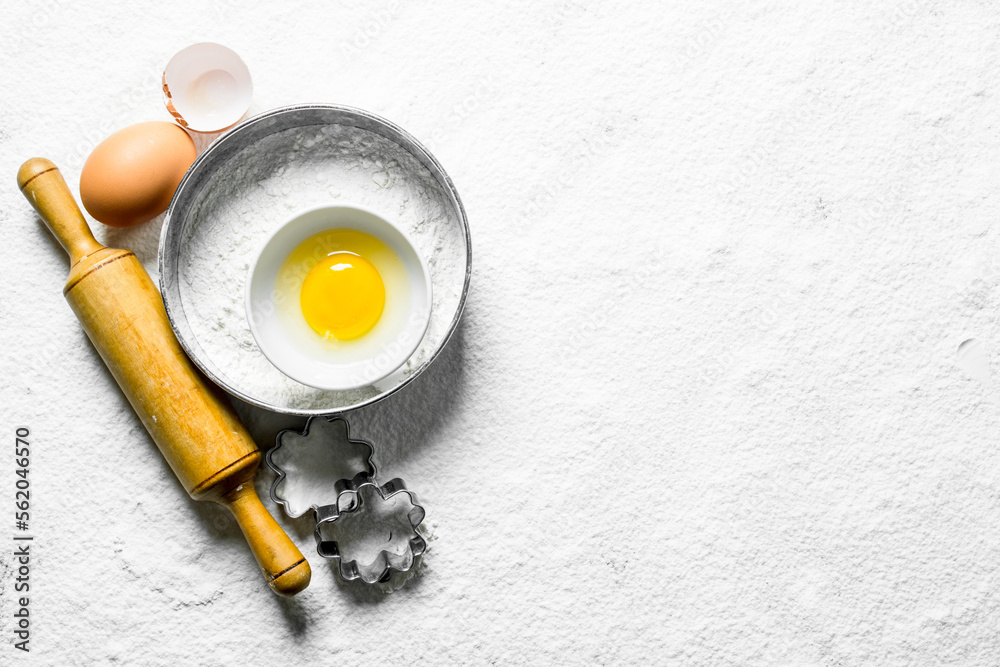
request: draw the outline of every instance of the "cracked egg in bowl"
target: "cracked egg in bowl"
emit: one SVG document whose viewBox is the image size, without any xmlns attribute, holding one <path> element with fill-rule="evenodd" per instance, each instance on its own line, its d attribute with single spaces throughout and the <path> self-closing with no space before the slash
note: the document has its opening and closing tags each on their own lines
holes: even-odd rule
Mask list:
<svg viewBox="0 0 1000 667">
<path fill-rule="evenodd" d="M 371 385 L 395 371 L 413 354 L 428 327 L 432 298 L 429 270 L 407 235 L 383 216 L 362 206 L 328 205 L 303 211 L 279 227 L 267 240 L 251 266 L 246 291 L 246 312 L 252 335 L 263 354 L 281 372 L 300 383 L 325 390 L 349 390 Z"/>
</svg>

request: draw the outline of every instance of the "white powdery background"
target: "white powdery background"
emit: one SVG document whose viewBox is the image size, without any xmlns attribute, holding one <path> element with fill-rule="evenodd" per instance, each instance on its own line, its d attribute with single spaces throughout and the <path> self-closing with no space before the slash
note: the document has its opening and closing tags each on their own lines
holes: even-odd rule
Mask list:
<svg viewBox="0 0 1000 667">
<path fill-rule="evenodd" d="M 1000 480 L 998 375 L 975 371 L 956 352 L 965 340 L 996 369 L 1000 297 L 995 166 L 999 158 L 1000 11 L 992 3 L 963 1 L 606 3 L 516 2 L 487 6 L 456 2 L 312 3 L 293 9 L 274 3 L 77 4 L 56 0 L 39 9 L 12 4 L 4 9 L 0 111 L 0 216 L 7 241 L 2 309 L 4 427 L 32 428 L 33 652 L 21 657 L 9 645 L 13 591 L 9 555 L 0 559 L 0 652 L 34 664 L 295 664 L 384 660 L 455 664 L 996 665 L 1000 660 Z M 255 79 L 255 111 L 295 102 L 340 102 L 382 114 L 428 142 L 462 193 L 473 229 L 473 286 L 462 328 L 435 366 L 400 394 L 351 416 L 352 434 L 376 443 L 380 474 L 405 478 L 426 505 L 434 536 L 421 573 L 392 596 L 340 584 L 315 552 L 307 520 L 282 521 L 314 565 L 313 585 L 291 602 L 268 592 L 232 519 L 219 509 L 187 500 L 60 297 L 67 261 L 13 186 L 16 168 L 29 156 L 56 160 L 75 190 L 85 155 L 109 132 L 134 122 L 167 117 L 159 99 L 158 72 L 174 51 L 202 39 L 223 42 L 243 55 Z M 154 270 L 158 221 L 131 231 L 97 230 L 102 241 L 131 248 Z M 262 447 L 298 420 L 242 410 Z M 10 451 L 0 458 L 0 509 L 14 501 Z"/>
</svg>

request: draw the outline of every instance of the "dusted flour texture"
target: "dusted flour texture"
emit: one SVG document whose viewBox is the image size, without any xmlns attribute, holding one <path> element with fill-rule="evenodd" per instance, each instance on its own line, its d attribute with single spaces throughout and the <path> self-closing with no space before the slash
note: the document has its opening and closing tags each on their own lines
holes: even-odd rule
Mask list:
<svg viewBox="0 0 1000 667">
<path fill-rule="evenodd" d="M 0 664 L 40 666 L 418 664 L 422 667 L 668 665 L 672 667 L 997 667 L 1000 659 L 1000 340 L 1000 7 L 970 0 L 894 1 L 536 2 L 529 7 L 449 1 L 364 3 L 178 2 L 148 12 L 113 1 L 5 3 L 0 138 L 6 169 L 0 209 L 8 252 L 0 325 L 8 448 L 16 426 L 31 427 L 32 652 L 20 659 L 11 645 L 17 570 L 11 547 L 0 552 Z M 476 251 L 474 285 L 460 328 L 439 357 L 405 391 L 350 413 L 351 436 L 374 443 L 380 476 L 404 478 L 426 506 L 434 540 L 414 579 L 392 597 L 339 577 L 316 552 L 310 517 L 290 519 L 266 497 L 273 478 L 263 465 L 256 481 L 265 505 L 311 563 L 313 583 L 294 600 L 277 599 L 265 584 L 234 518 L 215 503 L 193 502 L 171 472 L 61 295 L 68 260 L 13 183 L 20 162 L 36 154 L 52 158 L 74 189 L 86 154 L 111 131 L 165 114 L 158 85 L 163 64 L 198 33 L 236 49 L 252 72 L 258 111 L 307 100 L 336 100 L 392 118 L 433 143 L 469 208 Z M 240 414 L 262 450 L 306 420 L 239 405 Z M 157 229 L 156 222 L 125 229 L 93 227 L 98 238 L 131 250 L 155 268 Z M 5 541 L 12 547 L 15 470 L 12 447 L 0 459 Z"/>
<path fill-rule="evenodd" d="M 182 307 L 192 329 L 199 357 L 229 384 L 259 401 L 291 409 L 345 409 L 396 385 L 427 362 L 445 338 L 461 299 L 467 260 L 464 231 L 449 202 L 448 195 L 429 170 L 400 145 L 370 131 L 341 124 L 295 128 L 270 136 L 245 149 L 212 175 L 186 224 L 181 250 L 180 277 Z M 305 386 L 279 372 L 260 351 L 250 330 L 243 304 L 249 267 L 270 234 L 300 210 L 329 203 L 352 204 L 370 207 L 403 227 L 429 265 L 433 294 L 431 322 L 419 348 L 404 366 L 376 384 L 348 392 L 328 391 Z"/>
</svg>

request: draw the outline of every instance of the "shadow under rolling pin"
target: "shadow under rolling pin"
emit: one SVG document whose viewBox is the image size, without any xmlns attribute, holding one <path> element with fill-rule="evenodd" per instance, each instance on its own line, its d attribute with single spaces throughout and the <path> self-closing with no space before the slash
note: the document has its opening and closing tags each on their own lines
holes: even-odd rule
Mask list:
<svg viewBox="0 0 1000 667">
<path fill-rule="evenodd" d="M 253 484 L 262 455 L 222 393 L 202 375 L 184 353 L 171 328 L 159 292 L 135 255 L 131 251 L 107 248 L 96 241 L 57 167 L 47 159 L 33 158 L 22 164 L 17 177 L 19 188 L 69 254 L 72 262 L 64 294 L 87 334 L 182 485 L 193 499 L 214 501 L 228 508 L 235 516 L 270 587 L 278 594 L 291 596 L 306 588 L 312 576 L 309 564 L 260 501 Z"/>
</svg>

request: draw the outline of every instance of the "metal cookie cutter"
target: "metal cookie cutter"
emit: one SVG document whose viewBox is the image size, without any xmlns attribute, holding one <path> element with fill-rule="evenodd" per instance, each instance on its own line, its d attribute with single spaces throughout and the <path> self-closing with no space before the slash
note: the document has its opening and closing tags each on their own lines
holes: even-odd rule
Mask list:
<svg viewBox="0 0 1000 667">
<path fill-rule="evenodd" d="M 406 572 L 411 568 L 417 556 L 423 554 L 427 545 L 425 538 L 418 531 L 426 513 L 413 492 L 409 491 L 401 479 L 392 479 L 382 486 L 362 472 L 352 480 L 341 480 L 337 503 L 316 509 L 317 523 L 315 533 L 318 553 L 323 557 L 340 561 L 340 575 L 346 580 L 361 579 L 369 584 L 388 581 L 392 571 Z M 357 520 L 365 522 L 364 531 L 369 543 L 390 545 L 380 549 L 372 563 L 359 565 L 358 558 L 345 556 L 337 539 L 337 522 L 342 526 L 367 513 L 369 518 Z M 406 510 L 406 523 L 398 521 L 402 509 Z M 347 504 L 339 502 L 347 496 L 351 497 Z"/>
<path fill-rule="evenodd" d="M 426 549 L 427 542 L 418 529 L 427 513 L 401 479 L 393 479 L 381 486 L 376 482 L 376 468 L 373 461 L 374 449 L 367 441 L 351 439 L 348 421 L 342 417 L 310 417 L 301 432 L 286 428 L 278 434 L 275 447 L 268 451 L 264 461 L 277 474 L 269 495 L 292 518 L 299 518 L 311 509 L 316 523 L 314 534 L 319 555 L 339 562 L 340 576 L 347 581 L 358 579 L 370 584 L 388 581 L 393 571 L 407 572 Z"/>
<path fill-rule="evenodd" d="M 351 439 L 348 421 L 338 417 L 310 417 L 301 432 L 289 428 L 278 433 L 275 446 L 266 453 L 265 461 L 277 476 L 270 489 L 270 498 L 292 518 L 299 518 L 311 509 L 314 513 L 321 507 L 338 502 L 344 484 L 359 474 L 374 478 L 377 471 L 373 460 L 374 448 L 367 441 Z M 331 485 L 330 479 L 338 480 Z"/>
</svg>

